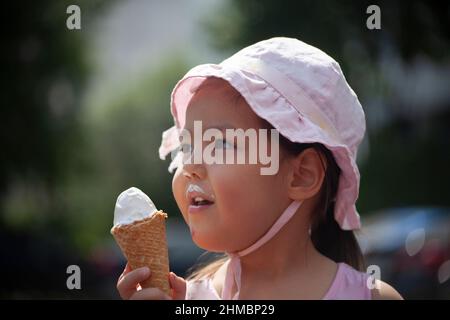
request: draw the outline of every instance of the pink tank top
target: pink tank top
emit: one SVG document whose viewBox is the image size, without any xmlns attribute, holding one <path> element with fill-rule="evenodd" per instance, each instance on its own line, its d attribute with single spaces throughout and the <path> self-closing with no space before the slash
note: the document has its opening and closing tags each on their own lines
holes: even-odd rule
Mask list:
<svg viewBox="0 0 450 320">
<path fill-rule="evenodd" d="M 365 273 L 356 270 L 350 266 L 344 263 L 338 263 L 338 268 L 335 278 L 322 300 L 371 300 L 371 291 L 368 286 L 367 282 L 369 275 Z M 211 278 L 201 279 L 203 280 L 189 281 L 187 283 L 186 300 L 220 300 L 221 298 L 213 286 Z"/>
</svg>

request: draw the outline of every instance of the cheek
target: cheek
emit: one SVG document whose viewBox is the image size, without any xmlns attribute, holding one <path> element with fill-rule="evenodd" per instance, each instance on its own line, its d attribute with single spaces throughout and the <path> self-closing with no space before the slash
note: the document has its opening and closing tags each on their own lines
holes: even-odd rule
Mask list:
<svg viewBox="0 0 450 320">
<path fill-rule="evenodd" d="M 233 165 L 218 171 L 211 170 L 210 177 L 212 181 L 217 182 L 214 186 L 221 222 L 224 232 L 227 236 L 229 241 L 233 240 L 233 251 L 244 249 L 250 245 L 265 233 L 281 212 L 280 205 L 282 202 L 282 189 L 277 180 L 276 176 L 260 176 L 259 167 L 250 165 Z"/>
<path fill-rule="evenodd" d="M 172 182 L 172 191 L 176 202 L 182 214 L 185 221 L 187 222 L 187 213 L 188 205 L 187 200 L 185 196 L 186 184 L 186 182 L 184 178 L 181 173 L 181 169 L 179 168 L 178 168 L 175 173 Z"/>
</svg>

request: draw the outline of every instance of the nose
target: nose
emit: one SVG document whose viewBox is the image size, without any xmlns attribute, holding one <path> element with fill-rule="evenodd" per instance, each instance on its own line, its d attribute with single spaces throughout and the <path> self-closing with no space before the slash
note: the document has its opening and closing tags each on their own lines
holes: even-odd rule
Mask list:
<svg viewBox="0 0 450 320">
<path fill-rule="evenodd" d="M 204 179 L 206 176 L 206 170 L 203 164 L 184 164 L 183 167 L 183 173 L 182 171 L 183 176 L 189 179 L 193 179 L 200 180 Z"/>
<path fill-rule="evenodd" d="M 186 152 L 183 152 L 183 158 L 182 162 L 183 170 L 183 176 L 189 179 L 194 179 L 201 180 L 206 177 L 206 169 L 203 162 L 202 148 L 197 146 L 186 150 Z"/>
</svg>

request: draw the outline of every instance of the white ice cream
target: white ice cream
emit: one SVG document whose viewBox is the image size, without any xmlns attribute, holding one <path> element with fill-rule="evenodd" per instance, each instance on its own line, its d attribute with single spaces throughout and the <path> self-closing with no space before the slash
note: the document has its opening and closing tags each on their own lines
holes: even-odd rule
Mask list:
<svg viewBox="0 0 450 320">
<path fill-rule="evenodd" d="M 154 204 L 148 196 L 137 188 L 133 187 L 124 191 L 118 196 L 114 212 L 114 226 L 121 225 L 129 224 L 135 221 L 144 219 L 153 215 L 157 210 Z"/>
</svg>

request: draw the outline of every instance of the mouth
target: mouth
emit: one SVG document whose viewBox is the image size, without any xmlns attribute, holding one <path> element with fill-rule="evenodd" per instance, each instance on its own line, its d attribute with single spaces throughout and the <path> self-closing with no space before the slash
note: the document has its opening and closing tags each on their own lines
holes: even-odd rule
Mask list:
<svg viewBox="0 0 450 320">
<path fill-rule="evenodd" d="M 209 196 L 202 190 L 194 190 L 190 189 L 192 190 L 188 190 L 187 195 L 189 205 L 188 210 L 189 214 L 192 214 L 200 212 L 205 210 L 215 204 L 213 196 Z"/>
<path fill-rule="evenodd" d="M 193 198 L 191 198 L 190 205 L 193 206 L 205 206 L 212 205 L 214 202 L 207 199 L 205 199 L 199 196 Z"/>
<path fill-rule="evenodd" d="M 189 213 L 193 213 L 201 211 L 213 205 L 215 198 L 212 194 L 210 195 L 205 192 L 199 185 L 195 184 L 189 184 L 189 185 L 186 191 L 186 195 L 189 205 L 189 210 L 188 208 Z"/>
<path fill-rule="evenodd" d="M 210 207 L 214 204 L 214 202 L 203 198 L 199 196 L 192 198 L 188 209 L 189 214 L 194 215 L 192 214 L 197 214 L 203 211 L 204 211 Z"/>
</svg>

